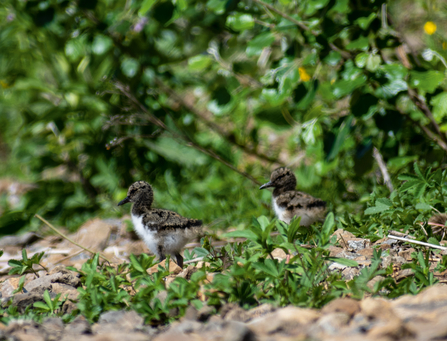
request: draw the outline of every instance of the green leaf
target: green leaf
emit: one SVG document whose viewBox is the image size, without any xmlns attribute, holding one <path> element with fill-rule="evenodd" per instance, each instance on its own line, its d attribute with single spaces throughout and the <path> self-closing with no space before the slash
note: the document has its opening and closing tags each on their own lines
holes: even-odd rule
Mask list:
<svg viewBox="0 0 447 341">
<path fill-rule="evenodd" d="M 351 93 L 357 88 L 365 84 L 366 80 L 366 76 L 364 75 L 360 75 L 355 78 L 351 80 L 342 80 L 335 82 L 333 86 L 332 85 L 333 91 L 333 95 L 337 97 L 338 98 L 340 98 Z"/>
<path fill-rule="evenodd" d="M 207 8 L 215 13 L 219 15 L 224 13 L 225 12 L 225 8 L 227 1 L 225 0 L 209 0 L 206 5 Z"/>
<path fill-rule="evenodd" d="M 429 204 L 425 203 L 419 203 L 418 204 L 417 203 L 415 207 L 417 210 L 430 211 L 431 211 L 432 207 Z"/>
<path fill-rule="evenodd" d="M 416 174 L 420 179 L 424 179 L 425 181 L 425 178 L 421 171 L 420 170 L 416 162 L 415 164 L 414 162 L 413 167 Z"/>
<path fill-rule="evenodd" d="M 237 230 L 239 231 L 234 231 L 226 233 L 223 236 L 226 238 L 246 238 L 250 240 L 257 240 L 257 235 L 253 232 L 249 230 Z"/>
<path fill-rule="evenodd" d="M 336 65 L 340 62 L 341 58 L 341 54 L 340 53 L 335 51 L 331 51 L 324 59 L 324 62 L 331 66 L 335 66 Z"/>
<path fill-rule="evenodd" d="M 44 300 L 49 308 L 52 310 L 53 310 L 52 303 L 52 299 L 51 301 L 50 295 L 48 291 L 49 290 L 45 290 L 44 294 L 43 295 Z"/>
<path fill-rule="evenodd" d="M 369 46 L 369 41 L 368 37 L 364 37 L 362 36 L 356 40 L 352 41 L 347 45 L 346 44 L 346 49 L 351 51 L 360 50 L 364 50 L 364 51 L 368 50 Z"/>
<path fill-rule="evenodd" d="M 376 214 L 387 210 L 390 208 L 386 206 L 376 206 L 374 207 L 370 207 L 365 210 L 364 213 L 366 215 Z"/>
<path fill-rule="evenodd" d="M 353 120 L 353 116 L 351 115 L 345 119 L 340 128 L 336 138 L 332 147 L 327 157 L 327 160 L 330 161 L 334 159 L 338 154 L 346 140 L 349 134 L 351 127 L 352 122 Z"/>
<path fill-rule="evenodd" d="M 206 55 L 197 55 L 193 57 L 191 57 L 188 61 L 188 66 L 191 71 L 200 71 L 207 68 L 207 67 L 211 65 L 212 61 L 211 57 Z"/>
<path fill-rule="evenodd" d="M 398 177 L 399 180 L 406 181 L 410 181 L 415 180 L 419 181 L 419 177 L 416 176 L 412 174 L 400 174 Z"/>
<path fill-rule="evenodd" d="M 138 12 L 139 16 L 144 16 L 152 7 L 156 2 L 158 0 L 143 0 L 143 1 L 140 8 Z"/>
<path fill-rule="evenodd" d="M 393 205 L 392 201 L 386 198 L 378 198 L 376 201 L 375 205 L 378 206 L 384 206 L 389 207 L 393 206 Z"/>
<path fill-rule="evenodd" d="M 411 87 L 415 88 L 431 93 L 435 91 L 435 90 L 440 84 L 444 79 L 444 73 L 437 71 L 431 70 L 423 72 L 415 71 L 414 70 L 410 71 L 410 83 Z"/>
<path fill-rule="evenodd" d="M 359 26 L 361 29 L 366 30 L 367 30 L 372 21 L 376 18 L 377 14 L 373 12 L 367 17 L 363 17 L 359 18 L 356 20 L 355 21 Z"/>
<path fill-rule="evenodd" d="M 417 179 L 419 180 L 414 180 L 408 181 L 401 186 L 400 188 L 401 192 L 403 192 L 408 191 L 408 190 L 421 184 L 421 180 Z M 422 184 L 424 184 L 423 181 Z"/>
<path fill-rule="evenodd" d="M 325 235 L 329 235 L 332 231 L 335 226 L 335 220 L 333 212 L 330 212 L 326 217 L 326 218 L 322 227 L 322 233 Z"/>
<path fill-rule="evenodd" d="M 110 37 L 99 34 L 97 35 L 96 35 L 92 43 L 92 52 L 97 55 L 101 55 L 107 52 L 113 45 L 113 41 Z"/>
<path fill-rule="evenodd" d="M 364 52 L 360 53 L 355 57 L 355 62 L 356 66 L 360 68 L 364 68 L 367 62 L 369 55 L 368 53 Z"/>
<path fill-rule="evenodd" d="M 379 67 L 382 61 L 381 57 L 378 55 L 370 54 L 367 59 L 366 64 L 366 69 L 371 72 L 375 72 Z"/>
<path fill-rule="evenodd" d="M 38 302 L 34 302 L 33 306 L 36 308 L 37 308 L 47 311 L 51 311 L 51 308 L 44 303 L 39 301 Z"/>
<path fill-rule="evenodd" d="M 142 273 L 145 273 L 145 271 L 139 262 L 133 254 L 129 254 L 131 255 L 129 257 L 132 265 L 135 270 Z"/>
<path fill-rule="evenodd" d="M 253 267 L 256 269 L 260 270 L 276 278 L 279 276 L 279 273 L 274 260 L 270 259 L 266 259 L 264 263 L 258 262 L 253 263 Z"/>
<path fill-rule="evenodd" d="M 236 13 L 236 14 L 228 16 L 226 21 L 226 25 L 227 25 L 232 29 L 236 31 L 241 31 L 253 28 L 254 26 L 254 20 L 252 16 L 253 15 L 248 14 Z"/>
<path fill-rule="evenodd" d="M 8 263 L 8 265 L 12 267 L 22 267 L 22 263 L 21 261 L 12 259 L 13 260 L 9 260 Z"/>
<path fill-rule="evenodd" d="M 27 253 L 26 249 L 22 249 L 22 257 L 23 261 L 27 262 L 28 260 Z"/>
<path fill-rule="evenodd" d="M 332 257 L 326 257 L 325 260 L 338 263 L 339 264 L 351 267 L 356 267 L 360 265 L 356 262 L 356 261 L 344 258 Z"/>
<path fill-rule="evenodd" d="M 246 50 L 247 56 L 251 57 L 254 56 L 259 56 L 264 48 L 270 46 L 275 40 L 275 36 L 270 32 L 265 32 L 258 35 L 253 39 L 248 42 L 248 46 Z"/>
<path fill-rule="evenodd" d="M 194 252 L 196 256 L 201 257 L 207 257 L 205 256 L 209 255 L 209 251 L 204 248 L 200 247 L 196 247 L 195 249 L 194 247 Z"/>
<path fill-rule="evenodd" d="M 268 226 L 269 226 L 270 222 L 268 218 L 264 216 L 261 216 L 257 218 L 257 222 L 258 220 L 259 225 L 264 232 Z"/>
<path fill-rule="evenodd" d="M 433 107 L 433 115 L 435 119 L 437 122 L 441 122 L 443 118 L 447 116 L 447 94 L 446 92 L 442 92 L 431 99 L 430 103 Z"/>
<path fill-rule="evenodd" d="M 140 65 L 137 59 L 126 57 L 128 58 L 124 58 L 121 64 L 121 69 L 124 74 L 125 75 L 130 78 L 132 78 L 136 75 L 139 70 Z"/>
<path fill-rule="evenodd" d="M 425 191 L 427 184 L 425 183 L 419 183 L 419 184 L 415 186 L 415 188 L 414 192 L 415 198 L 420 198 Z"/>
<path fill-rule="evenodd" d="M 438 245 L 438 246 L 440 245 L 439 241 L 435 238 L 434 237 L 430 237 L 427 242 L 431 244 Z"/>
</svg>

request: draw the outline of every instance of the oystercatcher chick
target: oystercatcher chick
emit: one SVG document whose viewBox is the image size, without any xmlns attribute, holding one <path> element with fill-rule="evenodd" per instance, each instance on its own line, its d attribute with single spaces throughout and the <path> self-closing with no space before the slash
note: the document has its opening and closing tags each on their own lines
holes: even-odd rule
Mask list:
<svg viewBox="0 0 447 341">
<path fill-rule="evenodd" d="M 259 188 L 262 189 L 273 187 L 274 189 L 272 197 L 272 205 L 278 219 L 283 221 L 289 224 L 293 217 L 301 217 L 300 226 L 309 226 L 317 221 L 324 221 L 326 212 L 326 202 L 310 195 L 296 190 L 296 178 L 292 171 L 284 166 L 273 171 L 270 178 L 270 181 Z"/>
<path fill-rule="evenodd" d="M 154 194 L 151 185 L 144 181 L 137 181 L 130 186 L 126 198 L 119 202 L 118 206 L 125 204 L 129 202 L 133 203 L 131 211 L 131 215 L 134 228 L 137 234 L 146 244 L 151 251 L 159 257 L 160 262 L 164 260 L 167 254 L 171 254 L 175 258 L 178 265 L 183 268 L 183 258 L 180 253 L 185 244 L 191 239 L 201 232 L 202 220 L 190 219 L 186 218 L 173 211 L 162 209 L 152 208 Z"/>
</svg>

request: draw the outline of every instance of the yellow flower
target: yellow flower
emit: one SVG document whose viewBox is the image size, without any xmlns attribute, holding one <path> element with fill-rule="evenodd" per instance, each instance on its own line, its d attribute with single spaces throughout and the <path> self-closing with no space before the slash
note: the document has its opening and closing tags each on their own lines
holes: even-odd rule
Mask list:
<svg viewBox="0 0 447 341">
<path fill-rule="evenodd" d="M 435 33 L 437 29 L 436 23 L 429 21 L 425 23 L 424 27 L 424 31 L 429 35 L 431 35 Z"/>
<path fill-rule="evenodd" d="M 299 67 L 298 72 L 299 70 L 300 79 L 304 82 L 310 81 L 311 77 L 306 71 L 303 67 Z"/>
<path fill-rule="evenodd" d="M 442 45 L 442 49 L 445 50 L 447 49 L 447 43 L 445 42 L 443 42 Z"/>
</svg>

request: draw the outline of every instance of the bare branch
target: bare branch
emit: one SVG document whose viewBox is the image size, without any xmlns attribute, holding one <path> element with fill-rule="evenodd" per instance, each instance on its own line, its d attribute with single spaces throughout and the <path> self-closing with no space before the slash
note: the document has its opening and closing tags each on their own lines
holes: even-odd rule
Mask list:
<svg viewBox="0 0 447 341">
<path fill-rule="evenodd" d="M 375 146 L 373 149 L 373 155 L 377 162 L 379 166 L 385 184 L 392 193 L 394 190 L 392 182 L 385 163 L 381 154 Z"/>
<path fill-rule="evenodd" d="M 447 250 L 447 247 L 445 247 L 437 245 L 419 241 L 415 240 L 411 240 L 404 238 L 396 236 L 390 235 L 386 236 L 391 239 L 394 239 L 410 243 L 412 243 L 429 247 L 437 249 L 446 250 Z"/>
<path fill-rule="evenodd" d="M 184 134 L 179 134 L 175 131 L 171 129 L 167 126 L 159 119 L 152 114 L 130 91 L 129 87 L 124 85 L 120 82 L 116 82 L 115 85 L 137 108 L 147 116 L 149 121 L 160 128 L 170 133 L 173 137 L 183 141 L 188 145 L 205 154 L 224 164 L 229 168 L 250 180 L 257 185 L 262 184 L 249 174 L 245 172 L 238 169 L 234 166 L 225 160 L 221 158 L 218 154 L 211 150 L 204 148 L 195 142 L 186 135 Z"/>
<path fill-rule="evenodd" d="M 160 80 L 156 79 L 157 84 L 162 90 L 162 91 L 167 93 L 177 101 L 181 103 L 182 106 L 189 110 L 189 112 L 196 116 L 202 121 L 211 129 L 217 133 L 221 136 L 228 142 L 236 146 L 240 149 L 246 153 L 268 162 L 283 164 L 277 159 L 269 156 L 258 151 L 254 148 L 248 146 L 237 141 L 232 133 L 227 132 L 225 129 L 209 119 L 206 114 L 200 111 L 188 102 L 180 95 L 174 90 Z"/>
</svg>

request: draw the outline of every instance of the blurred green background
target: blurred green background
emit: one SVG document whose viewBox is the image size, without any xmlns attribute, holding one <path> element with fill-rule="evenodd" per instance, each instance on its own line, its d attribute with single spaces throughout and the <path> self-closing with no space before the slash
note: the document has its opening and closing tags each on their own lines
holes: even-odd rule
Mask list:
<svg viewBox="0 0 447 341">
<path fill-rule="evenodd" d="M 14 233 L 22 229 L 37 229 L 40 223 L 31 217 L 37 213 L 57 224 L 73 230 L 92 216 L 118 217 L 129 210 L 115 207 L 133 181 L 146 180 L 154 185 L 156 206 L 174 210 L 187 217 L 203 219 L 213 230 L 248 224 L 252 216 L 274 216 L 269 207 L 271 194 L 257 189 L 276 167 L 286 165 L 295 171 L 300 189 L 327 201 L 334 212 L 360 214 L 372 190 L 385 196 L 389 193 L 373 155 L 374 146 L 383 158 L 393 181 L 416 160 L 423 167 L 443 168 L 447 149 L 446 32 L 447 7 L 443 1 L 323 0 L 171 0 L 78 0 L 19 1 L 3 0 L 0 10 L 0 178 L 4 181 L 0 191 L 0 234 Z"/>
</svg>

